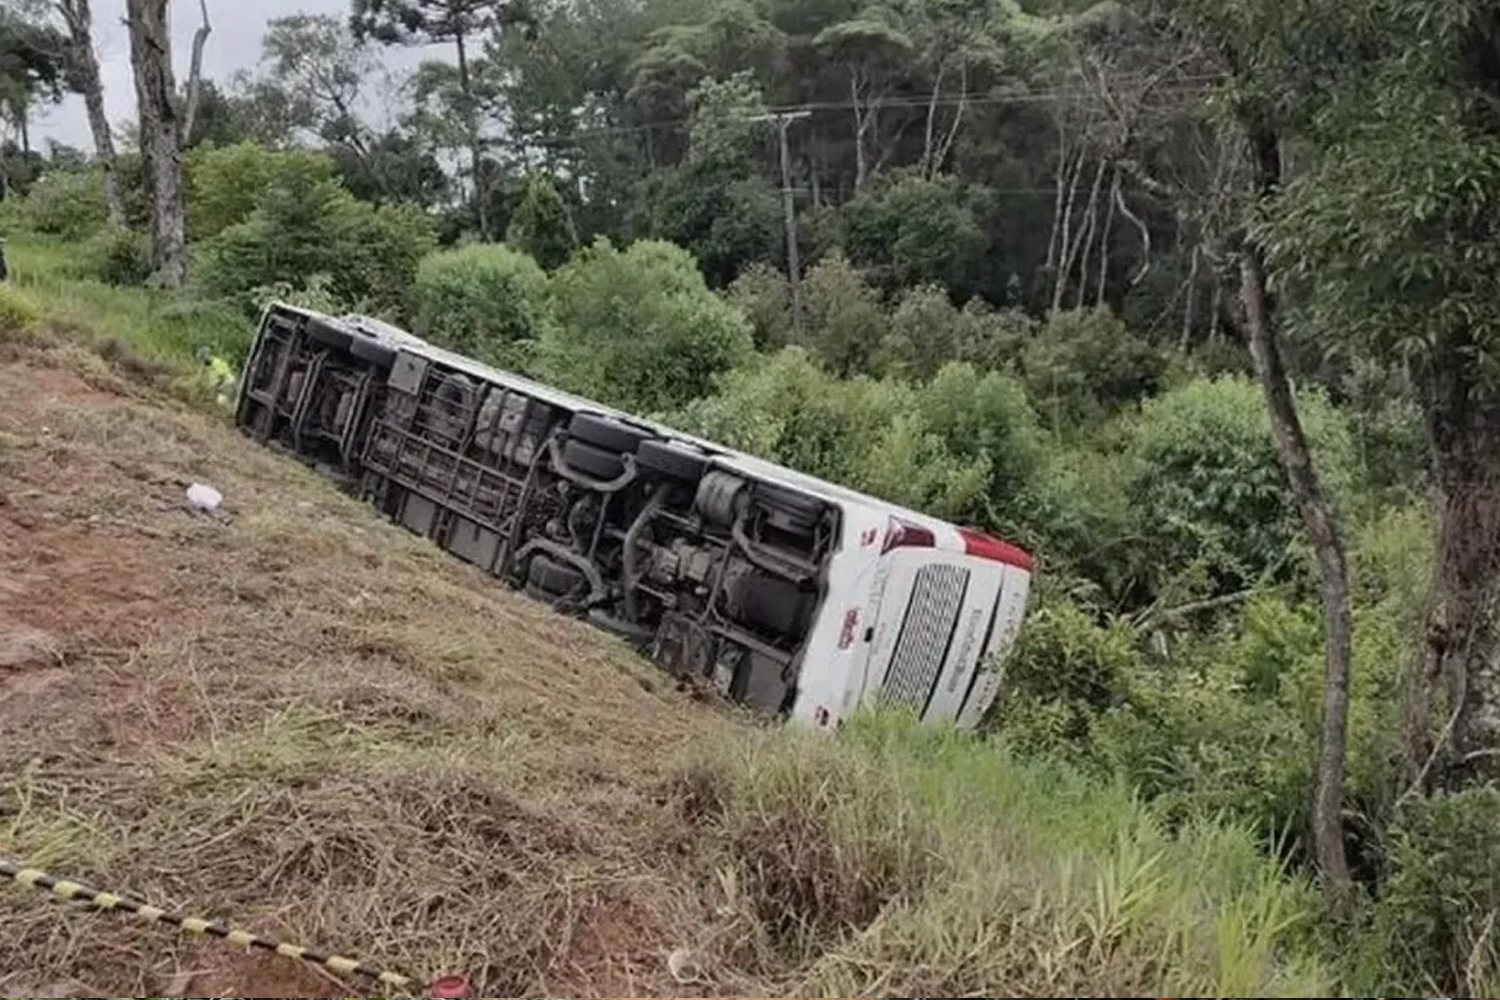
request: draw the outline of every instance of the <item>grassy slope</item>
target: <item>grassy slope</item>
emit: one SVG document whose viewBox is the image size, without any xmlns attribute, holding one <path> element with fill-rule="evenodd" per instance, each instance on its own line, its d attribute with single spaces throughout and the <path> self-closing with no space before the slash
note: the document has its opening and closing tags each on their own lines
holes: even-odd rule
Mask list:
<svg viewBox="0 0 1500 1000">
<path fill-rule="evenodd" d="M 0 290 L 0 579 L 0 651 L 26 627 L 34 652 L 0 668 L 0 848 L 74 877 L 428 973 L 463 968 L 491 995 L 1117 995 L 1332 995 L 1338 991 L 1311 935 L 1318 911 L 1307 886 L 1282 877 L 1241 832 L 1207 824 L 1170 840 L 1131 796 L 1043 766 L 1014 763 L 985 743 L 868 718 L 836 742 L 751 728 L 666 690 L 655 674 L 606 639 L 510 593 L 334 492 L 306 469 L 244 442 L 219 416 L 184 405 L 192 346 L 234 333 L 227 323 L 204 335 L 189 310 L 151 294 L 70 281 L 58 274 L 66 248 L 12 244 L 17 286 Z M 12 995 L 148 995 L 174 984 L 201 996 L 339 995 L 336 988 L 274 959 L 251 959 L 115 919 L 67 911 L 0 887 L 0 935 L 21 960 L 0 964 L 0 990 Z M 229 498 L 220 520 L 182 511 L 183 483 L 213 481 Z M 700 983 L 675 984 L 665 958 L 674 947 L 693 948 Z M 76 345 L 113 339 L 109 363 Z"/>
</svg>

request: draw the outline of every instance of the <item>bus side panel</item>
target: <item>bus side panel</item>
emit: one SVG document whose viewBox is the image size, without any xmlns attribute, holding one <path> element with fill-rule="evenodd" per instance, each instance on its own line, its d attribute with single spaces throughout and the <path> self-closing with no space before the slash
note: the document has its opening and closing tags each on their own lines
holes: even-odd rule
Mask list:
<svg viewBox="0 0 1500 1000">
<path fill-rule="evenodd" d="M 1006 565 L 1004 582 L 990 640 L 981 656 L 978 670 L 972 679 L 970 689 L 958 713 L 957 724 L 960 728 L 971 729 L 979 725 L 999 694 L 1004 675 L 1005 662 L 1012 650 L 1026 609 L 1032 574 L 1018 567 Z"/>
<path fill-rule="evenodd" d="M 856 706 L 870 649 L 865 637 L 873 623 L 878 593 L 876 579 L 886 518 L 883 513 L 849 504 L 843 508 L 841 544 L 828 563 L 827 588 L 819 613 L 813 624 L 802 657 L 798 683 L 798 694 L 790 714 L 793 721 L 816 728 L 836 726 Z"/>
</svg>

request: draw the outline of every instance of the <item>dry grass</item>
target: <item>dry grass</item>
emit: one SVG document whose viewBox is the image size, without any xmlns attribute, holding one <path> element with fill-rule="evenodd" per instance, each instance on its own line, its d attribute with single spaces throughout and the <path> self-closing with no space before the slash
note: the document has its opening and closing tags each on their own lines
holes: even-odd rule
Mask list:
<svg viewBox="0 0 1500 1000">
<path fill-rule="evenodd" d="M 427 976 L 460 969 L 488 996 L 1336 995 L 1309 928 L 1319 911 L 1307 887 L 1282 877 L 1242 832 L 1209 824 L 1172 840 L 1130 796 L 1046 767 L 1017 764 L 987 745 L 876 717 L 832 741 L 757 730 L 670 690 L 653 670 L 587 626 L 554 616 L 379 518 L 295 462 L 252 445 L 124 348 L 82 350 L 38 302 L 0 296 L 0 850 L 72 878 Z M 275 958 L 254 957 L 0 886 L 0 994 L 15 996 L 342 996 L 349 988 Z M 219 486 L 227 503 L 215 516 L 189 512 L 183 490 L 193 480 Z"/>
<path fill-rule="evenodd" d="M 66 875 L 195 912 L 231 915 L 263 929 L 419 970 L 467 969 L 490 995 L 671 990 L 664 959 L 680 931 L 703 918 L 662 811 L 653 799 L 674 750 L 724 724 L 657 686 L 648 668 L 590 631 L 509 593 L 331 490 L 308 470 L 244 442 L 233 430 L 184 409 L 91 388 L 109 369 L 69 355 L 61 367 L 13 357 L 0 371 L 0 458 L 7 476 L 0 518 L 0 627 L 47 638 L 47 654 L 16 652 L 0 674 L 0 846 Z M 36 994 L 54 979 L 114 995 L 150 995 L 185 969 L 205 966 L 194 995 L 275 996 L 337 990 L 273 961 L 224 970 L 221 956 L 175 939 L 169 929 L 147 930 L 9 894 L 0 921 L 12 957 L 0 987 Z M 215 484 L 228 499 L 217 517 L 189 512 L 182 491 L 194 479 Z"/>
</svg>

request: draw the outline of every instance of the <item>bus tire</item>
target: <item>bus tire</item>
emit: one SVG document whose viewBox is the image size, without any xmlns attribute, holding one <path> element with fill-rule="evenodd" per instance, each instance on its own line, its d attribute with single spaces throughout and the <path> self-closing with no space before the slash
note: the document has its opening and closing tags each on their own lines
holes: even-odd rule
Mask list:
<svg viewBox="0 0 1500 1000">
<path fill-rule="evenodd" d="M 663 442 L 649 440 L 641 444 L 636 454 L 637 465 L 643 470 L 691 483 L 699 482 L 708 469 L 708 462 L 703 456 Z"/>
<path fill-rule="evenodd" d="M 624 467 L 620 454 L 576 440 L 569 440 L 562 448 L 562 461 L 570 469 L 601 481 L 611 481 L 622 475 Z"/>
<path fill-rule="evenodd" d="M 584 413 L 577 413 L 571 419 L 568 430 L 570 438 L 596 448 L 621 454 L 635 453 L 639 446 L 650 439 L 649 434 L 613 420 Z"/>
</svg>

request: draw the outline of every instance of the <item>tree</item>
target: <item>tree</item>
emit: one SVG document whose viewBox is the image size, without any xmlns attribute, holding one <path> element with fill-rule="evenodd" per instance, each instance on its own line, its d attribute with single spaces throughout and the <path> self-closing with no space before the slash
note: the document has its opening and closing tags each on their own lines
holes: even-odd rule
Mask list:
<svg viewBox="0 0 1500 1000">
<path fill-rule="evenodd" d="M 527 179 L 525 195 L 510 221 L 506 235 L 507 242 L 529 254 L 545 268 L 554 269 L 564 265 L 577 243 L 577 235 L 567 206 L 548 177 L 542 172 L 533 172 Z"/>
<path fill-rule="evenodd" d="M 56 101 L 61 99 L 66 70 L 65 41 L 55 29 L 35 18 L 23 16 L 26 12 L 20 9 L 0 9 L 0 109 L 16 132 L 23 155 L 31 152 L 29 124 L 33 106 L 38 100 Z"/>
<path fill-rule="evenodd" d="M 370 78 L 379 68 L 378 56 L 355 38 L 340 20 L 331 16 L 299 14 L 270 20 L 263 42 L 262 64 L 268 67 L 267 83 L 283 92 L 294 121 L 332 145 L 348 147 L 378 180 L 366 124 L 359 117 L 358 106 L 365 95 Z"/>
<path fill-rule="evenodd" d="M 179 111 L 171 57 L 171 40 L 167 16 L 168 0 L 127 0 L 127 18 L 138 111 L 141 149 L 147 193 L 152 210 L 152 260 L 156 280 L 173 289 L 184 284 L 188 267 L 182 153 L 183 121 L 186 116 Z M 190 80 L 190 91 L 196 88 L 196 80 Z"/>
<path fill-rule="evenodd" d="M 71 76 L 74 88 L 82 94 L 98 161 L 102 172 L 110 225 L 119 227 L 125 224 L 124 200 L 121 193 L 112 130 L 106 114 L 102 79 L 93 40 L 93 18 L 90 0 L 57 0 L 56 8 L 66 27 L 70 42 Z"/>
<path fill-rule="evenodd" d="M 1307 327 L 1337 335 L 1336 347 L 1375 357 L 1399 357 L 1418 383 L 1424 403 L 1439 531 L 1437 563 L 1421 674 L 1414 678 L 1407 735 L 1409 777 L 1416 787 L 1460 786 L 1500 777 L 1500 395 L 1500 377 L 1493 360 L 1500 348 L 1500 230 L 1491 206 L 1500 191 L 1500 18 L 1491 4 L 1465 0 L 1435 7 L 1412 0 L 1379 0 L 1361 7 L 1358 18 L 1331 4 L 1320 14 L 1340 35 L 1336 62 L 1322 61 L 1324 86 L 1300 92 L 1313 159 L 1307 171 L 1290 182 L 1263 229 L 1271 258 L 1308 297 Z"/>
<path fill-rule="evenodd" d="M 361 39 L 372 37 L 385 44 L 426 45 L 452 42 L 456 50 L 459 88 L 463 98 L 460 113 L 468 141 L 474 185 L 474 203 L 481 238 L 489 238 L 490 226 L 486 187 L 483 182 L 483 145 L 471 71 L 470 46 L 485 33 L 517 24 L 534 32 L 536 22 L 528 7 L 520 0 L 512 3 L 499 0 L 354 0 L 350 22 L 355 36 Z"/>
<path fill-rule="evenodd" d="M 1326 40 L 1318 19 L 1305 17 L 1312 4 L 1254 9 L 1212 0 L 1189 0 L 1187 7 L 1227 75 L 1229 137 L 1249 165 L 1248 213 L 1224 238 L 1224 247 L 1238 264 L 1239 293 L 1248 345 L 1275 439 L 1278 459 L 1297 503 L 1303 526 L 1318 560 L 1325 637 L 1321 735 L 1313 809 L 1313 837 L 1319 866 L 1333 904 L 1344 909 L 1350 904 L 1353 886 L 1345 853 L 1343 821 L 1346 749 L 1352 650 L 1352 614 L 1346 550 L 1341 520 L 1323 485 L 1304 430 L 1281 345 L 1277 306 L 1268 284 L 1265 247 L 1245 226 L 1274 205 L 1283 185 L 1282 130 L 1289 125 L 1275 98 L 1306 80 L 1313 68 L 1305 57 L 1318 48 L 1307 43 Z"/>
</svg>

